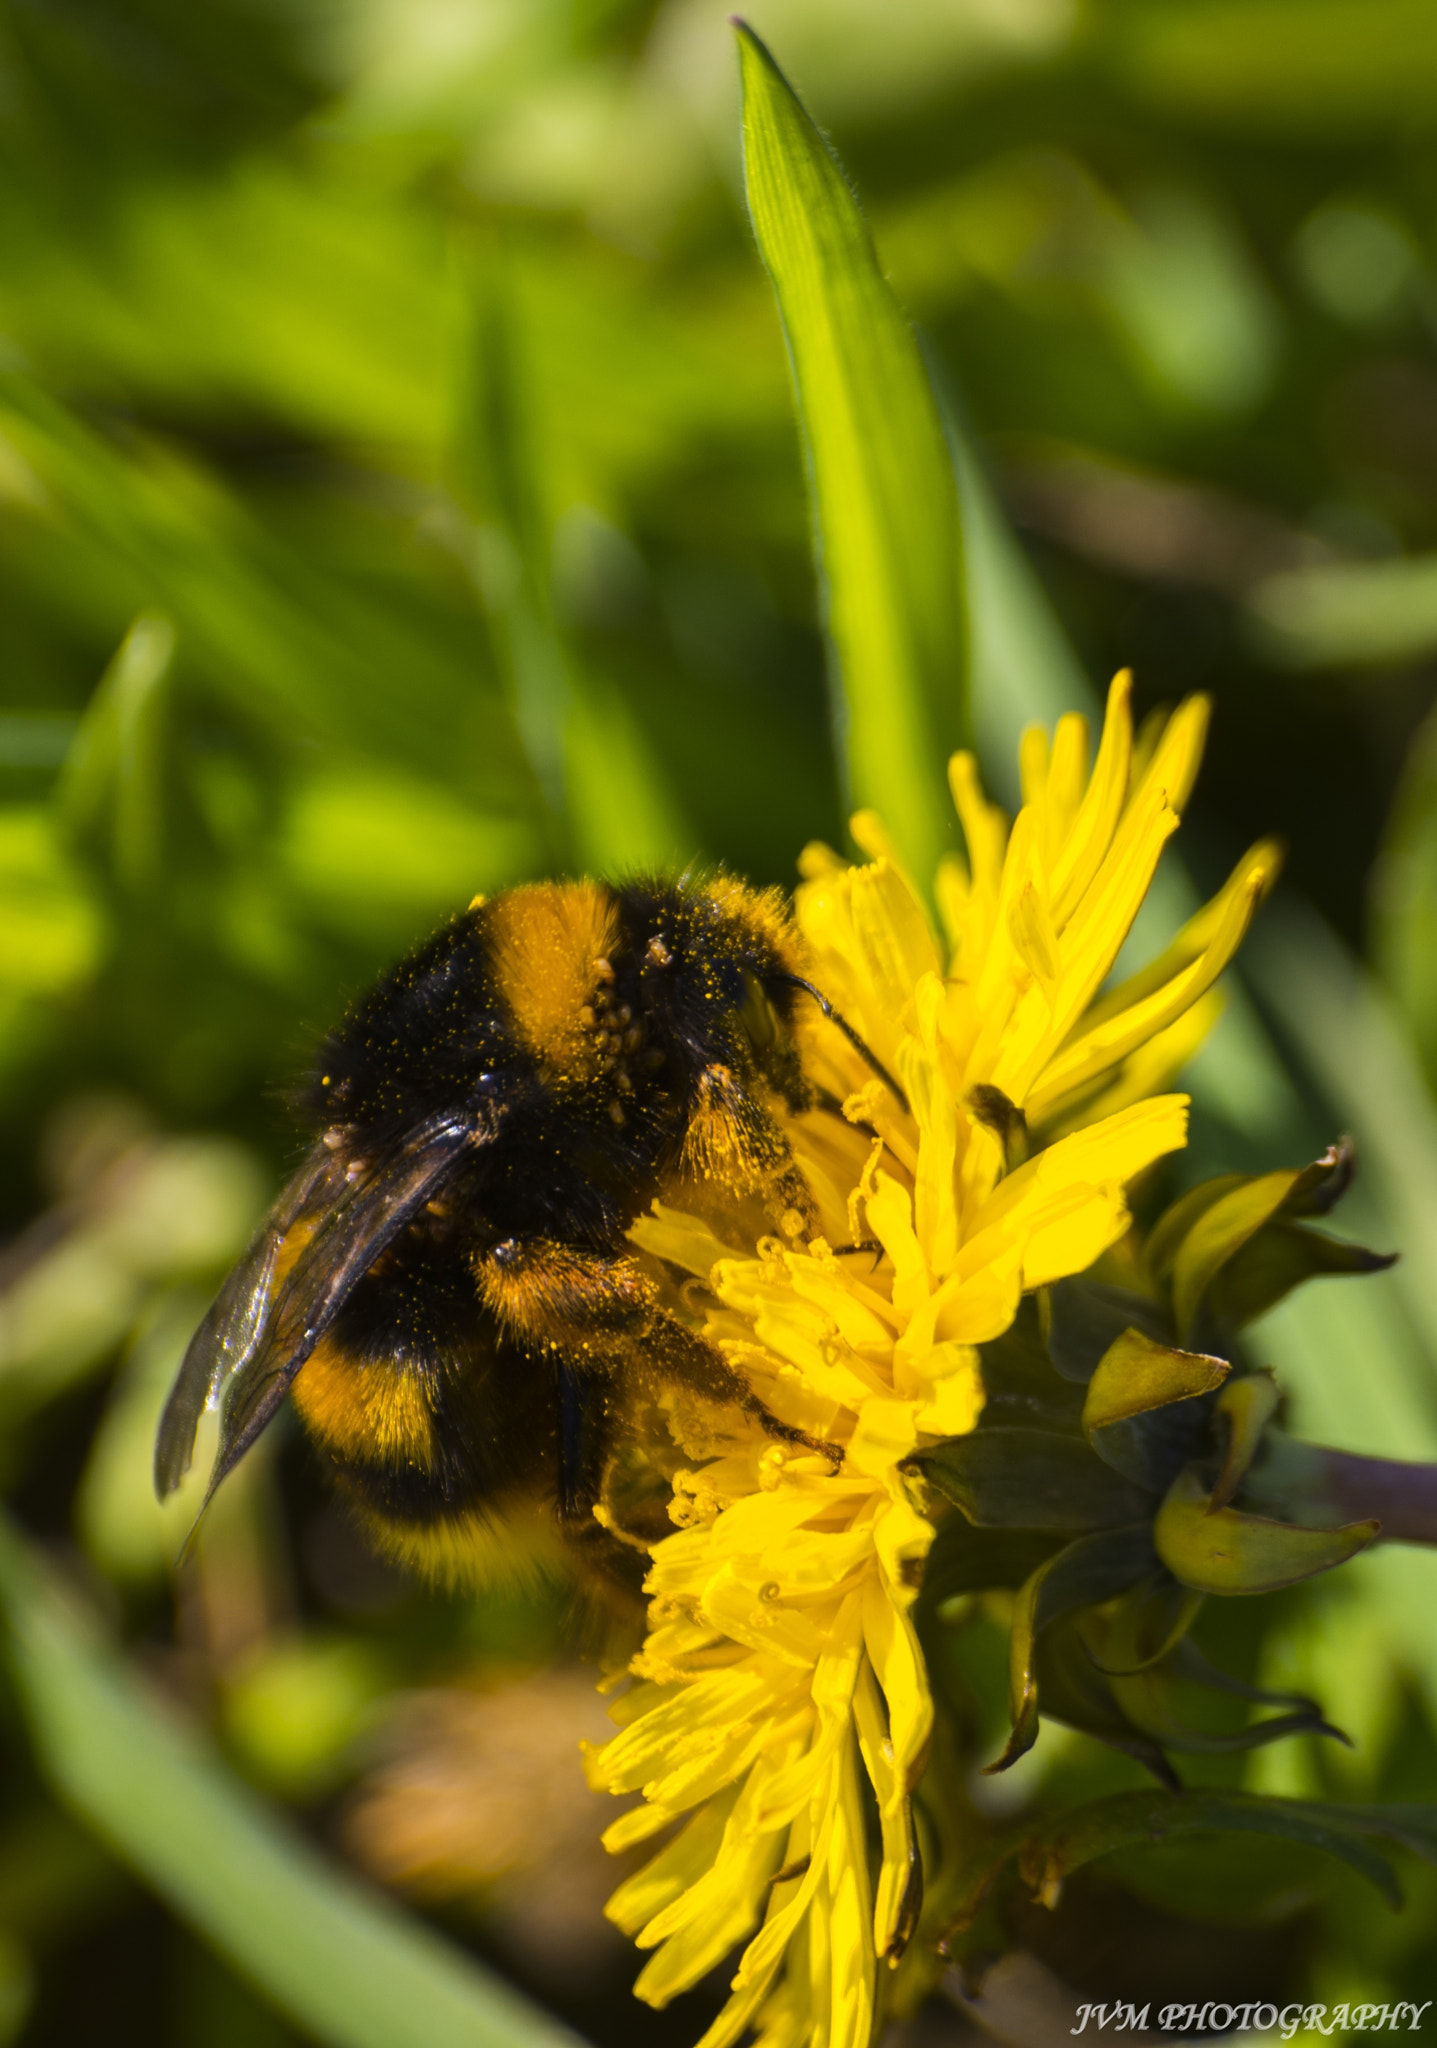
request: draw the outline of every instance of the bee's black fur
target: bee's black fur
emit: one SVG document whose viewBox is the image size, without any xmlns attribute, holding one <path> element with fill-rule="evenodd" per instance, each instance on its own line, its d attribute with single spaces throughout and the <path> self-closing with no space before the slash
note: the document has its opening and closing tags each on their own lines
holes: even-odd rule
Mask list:
<svg viewBox="0 0 1437 2048">
<path fill-rule="evenodd" d="M 473 1162 L 466 1174 L 479 1208 L 471 1227 L 494 1243 L 546 1234 L 617 1250 L 624 1232 L 675 1169 L 699 1077 L 716 1056 L 744 1057 L 745 1048 L 723 1023 L 745 1003 L 744 974 L 773 976 L 765 995 L 784 1033 L 790 1025 L 794 991 L 777 978 L 784 963 L 756 947 L 747 952 L 705 899 L 674 883 L 640 882 L 613 891 L 624 942 L 613 960 L 612 1008 L 629 1008 L 646 1026 L 646 1054 L 664 1056 L 637 1087 L 635 1111 L 621 1128 L 611 1123 L 604 1091 L 565 1094 L 545 1078 L 539 1061 L 521 1044 L 493 986 L 484 947 L 487 904 L 469 910 L 384 976 L 327 1039 L 299 1112 L 315 1131 L 336 1123 L 379 1150 L 440 1109 L 497 1102 L 509 1112 L 498 1136 Z M 793 1060 L 766 1075 L 793 1100 L 804 1097 Z M 667 966 L 649 957 L 655 938 L 671 955 Z"/>
</svg>

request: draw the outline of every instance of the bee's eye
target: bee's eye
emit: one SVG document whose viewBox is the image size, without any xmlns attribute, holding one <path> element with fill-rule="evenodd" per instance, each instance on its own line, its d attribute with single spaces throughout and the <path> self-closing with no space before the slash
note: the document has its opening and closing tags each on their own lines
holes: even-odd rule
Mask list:
<svg viewBox="0 0 1437 2048">
<path fill-rule="evenodd" d="M 739 1021 L 755 1053 L 762 1053 L 774 1045 L 779 1035 L 779 1022 L 762 984 L 755 975 L 746 969 L 743 974 L 744 996 L 738 1011 Z"/>
</svg>

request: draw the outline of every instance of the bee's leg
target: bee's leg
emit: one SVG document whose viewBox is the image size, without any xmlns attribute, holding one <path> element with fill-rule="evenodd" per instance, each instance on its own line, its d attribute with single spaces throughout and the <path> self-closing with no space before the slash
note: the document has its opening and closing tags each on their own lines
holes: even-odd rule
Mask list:
<svg viewBox="0 0 1437 2048">
<path fill-rule="evenodd" d="M 806 1229 L 812 1228 L 817 1213 L 813 1198 L 793 1158 L 783 1132 L 759 1099 L 752 1084 L 740 1078 L 730 1066 L 716 1062 L 702 1070 L 695 1093 L 695 1103 L 684 1138 L 682 1161 L 684 1169 L 699 1179 L 715 1181 L 739 1194 L 762 1191 L 779 1217 L 795 1211 Z"/>
<path fill-rule="evenodd" d="M 508 1332 L 521 1340 L 562 1349 L 571 1365 L 580 1369 L 603 1368 L 606 1342 L 643 1331 L 651 1321 L 657 1305 L 657 1289 L 632 1256 L 616 1255 L 545 1239 L 503 1241 L 476 1261 L 474 1268 L 480 1295 Z"/>
<path fill-rule="evenodd" d="M 702 1070 L 695 1085 L 694 1104 L 684 1137 L 682 1157 L 683 1168 L 700 1179 L 713 1180 L 742 1191 L 761 1185 L 786 1165 L 787 1147 L 780 1132 L 744 1076 L 725 1063 L 714 1061 Z"/>
<path fill-rule="evenodd" d="M 844 1459 L 842 1446 L 814 1437 L 774 1416 L 717 1348 L 666 1311 L 659 1310 L 635 1349 L 656 1380 L 682 1385 L 716 1403 L 735 1406 L 754 1419 L 770 1436 L 820 1453 L 837 1466 Z"/>
<path fill-rule="evenodd" d="M 559 1451 L 559 1508 L 562 1522 L 582 1526 L 592 1522 L 594 1505 L 599 1496 L 603 1466 L 610 1435 L 606 1389 L 592 1374 L 584 1373 L 562 1356 L 556 1362 Z"/>
<path fill-rule="evenodd" d="M 572 1618 L 591 1651 L 612 1656 L 615 1650 L 614 1627 L 628 1633 L 641 1628 L 645 1604 L 643 1582 L 646 1560 L 641 1547 L 629 1541 L 603 1508 L 606 1467 L 612 1453 L 614 1435 L 608 1382 L 578 1367 L 561 1354 L 554 1358 L 557 1401 L 558 1464 L 557 1515 L 559 1528 L 583 1594 Z M 593 1633 L 598 1622 L 603 1622 L 598 1638 Z"/>
<path fill-rule="evenodd" d="M 622 1459 L 622 1441 L 615 1422 L 618 1372 L 599 1373 L 560 1354 L 555 1357 L 559 1462 L 558 1521 L 580 1580 L 615 1622 L 641 1625 L 645 1602 L 643 1584 L 652 1532 L 631 1525 L 632 1501 L 614 1493 L 615 1462 Z M 659 1481 L 658 1534 L 668 1533 L 666 1514 L 668 1488 Z"/>
<path fill-rule="evenodd" d="M 606 1380 L 618 1369 L 636 1362 L 656 1385 L 677 1382 L 720 1404 L 733 1405 L 754 1417 L 768 1433 L 841 1460 L 841 1450 L 777 1420 L 715 1347 L 659 1305 L 658 1290 L 635 1261 L 547 1241 L 510 1240 L 475 1264 L 481 1295 L 513 1335 L 560 1350 L 570 1371 L 594 1385 L 596 1401 L 606 1399 Z"/>
</svg>

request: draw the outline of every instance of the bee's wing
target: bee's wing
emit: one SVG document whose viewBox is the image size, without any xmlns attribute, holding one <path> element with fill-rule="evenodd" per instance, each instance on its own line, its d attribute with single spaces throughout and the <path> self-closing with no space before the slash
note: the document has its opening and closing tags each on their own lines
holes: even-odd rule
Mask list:
<svg viewBox="0 0 1437 2048">
<path fill-rule="evenodd" d="M 467 1147 L 488 1135 L 485 1128 L 455 1117 L 439 1116 L 419 1128 L 400 1149 L 342 1191 L 327 1209 L 273 1300 L 229 1386 L 222 1419 L 220 1445 L 207 1495 L 207 1500 L 258 1437 L 279 1406 L 293 1380 L 363 1274 L 432 1195 Z"/>
<path fill-rule="evenodd" d="M 225 1383 L 245 1368 L 260 1342 L 269 1315 L 274 1271 L 283 1238 L 311 1201 L 334 1161 L 331 1153 L 322 1146 L 315 1148 L 281 1192 L 190 1341 L 164 1409 L 157 1434 L 154 1461 L 154 1484 L 161 1501 L 177 1489 L 190 1467 L 200 1416 L 213 1404 Z"/>
</svg>

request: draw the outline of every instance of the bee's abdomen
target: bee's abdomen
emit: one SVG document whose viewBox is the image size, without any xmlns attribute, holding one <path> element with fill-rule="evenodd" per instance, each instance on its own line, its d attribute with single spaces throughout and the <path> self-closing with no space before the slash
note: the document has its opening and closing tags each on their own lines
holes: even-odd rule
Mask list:
<svg viewBox="0 0 1437 2048">
<path fill-rule="evenodd" d="M 376 1361 L 359 1358 L 331 1337 L 320 1342 L 293 1386 L 295 1403 L 312 1437 L 344 1470 L 356 1474 L 372 1474 L 376 1482 L 409 1479 L 412 1491 L 431 1490 L 438 1479 L 433 1378 L 411 1360 Z"/>
<path fill-rule="evenodd" d="M 493 1519 L 530 1499 L 553 1499 L 557 1484 L 558 1434 L 553 1367 L 504 1340 L 492 1315 L 480 1304 L 469 1269 L 458 1252 L 407 1234 L 365 1275 L 293 1384 L 294 1401 L 308 1432 L 333 1465 L 340 1483 L 383 1548 L 448 1581 L 492 1574 Z"/>
</svg>

